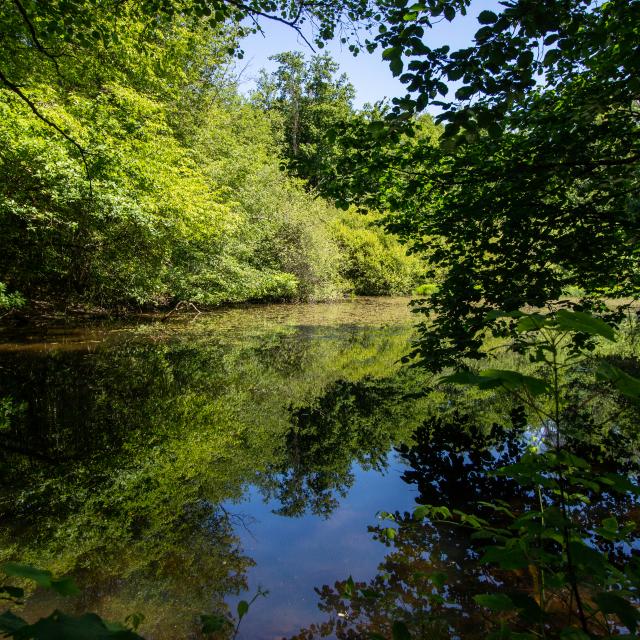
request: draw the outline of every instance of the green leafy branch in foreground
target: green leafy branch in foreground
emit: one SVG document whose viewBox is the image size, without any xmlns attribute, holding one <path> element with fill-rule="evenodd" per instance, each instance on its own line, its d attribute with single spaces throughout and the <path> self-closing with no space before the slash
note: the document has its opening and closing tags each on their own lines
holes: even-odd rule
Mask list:
<svg viewBox="0 0 640 640">
<path fill-rule="evenodd" d="M 237 618 L 237 622 L 231 618 L 219 614 L 205 615 L 201 615 L 202 632 L 206 634 L 212 634 L 221 632 L 232 629 L 233 633 L 231 637 L 235 640 L 238 634 L 242 620 L 249 611 L 254 602 L 260 597 L 265 597 L 269 594 L 268 590 L 264 590 L 259 586 L 256 593 L 249 601 L 241 600 L 236 604 Z"/>
<path fill-rule="evenodd" d="M 129 626 L 105 621 L 95 614 L 87 613 L 78 617 L 70 616 L 58 610 L 32 624 L 8 610 L 0 615 L 0 635 L 5 638 L 12 638 L 16 640 L 53 640 L 57 638 L 64 638 L 70 640 L 92 639 L 101 640 L 142 640 L 135 630 L 142 620 L 139 615 L 130 615 L 126 622 Z M 0 569 L 7 577 L 26 579 L 43 588 L 52 589 L 62 596 L 78 595 L 79 590 L 72 579 L 67 577 L 54 578 L 51 572 L 23 564 L 9 562 L 1 565 Z M 20 587 L 0 585 L 0 598 L 7 600 L 13 604 L 20 604 L 24 595 L 24 590 Z"/>
<path fill-rule="evenodd" d="M 512 479 L 538 495 L 539 507 L 520 513 L 513 511 L 511 506 L 500 501 L 484 502 L 480 505 L 493 512 L 487 519 L 445 507 L 421 506 L 413 513 L 416 519 L 430 517 L 434 522 L 454 524 L 472 530 L 471 538 L 483 543 L 480 564 L 493 566 L 508 574 L 531 575 L 531 584 L 524 590 L 505 587 L 496 593 L 479 594 L 474 597 L 476 603 L 489 611 L 493 638 L 537 638 L 554 637 L 582 639 L 620 635 L 620 623 L 635 635 L 640 617 L 638 610 L 638 587 L 640 583 L 640 565 L 635 558 L 620 568 L 594 541 L 608 545 L 632 544 L 636 539 L 634 522 L 619 523 L 615 517 L 609 516 L 596 523 L 585 522 L 579 516 L 594 494 L 638 495 L 638 488 L 622 475 L 600 474 L 585 460 L 566 451 L 551 450 L 543 453 L 529 452 L 517 463 L 499 470 L 497 476 Z"/>
<path fill-rule="evenodd" d="M 634 635 L 640 621 L 639 603 L 640 565 L 636 557 L 622 566 L 611 561 L 609 551 L 622 545 L 633 547 L 635 522 L 621 523 L 610 515 L 595 523 L 584 517 L 584 511 L 596 495 L 638 496 L 640 489 L 624 475 L 600 472 L 593 464 L 567 450 L 564 435 L 570 424 L 566 417 L 573 401 L 568 388 L 567 370 L 585 364 L 589 344 L 584 338 L 603 338 L 615 342 L 616 334 L 608 324 L 585 313 L 561 309 L 548 314 L 513 312 L 506 314 L 497 311 L 488 319 L 508 318 L 516 322 L 517 350 L 528 353 L 531 363 L 544 365 L 547 377 L 528 376 L 517 371 L 489 369 L 476 374 L 464 370 L 441 378 L 441 382 L 470 385 L 485 389 L 504 389 L 526 405 L 542 420 L 543 438 L 517 462 L 496 470 L 496 476 L 513 480 L 537 497 L 537 506 L 518 514 L 512 506 L 497 501 L 481 503 L 494 514 L 485 519 L 441 506 L 426 505 L 417 508 L 415 518 L 429 517 L 473 529 L 472 539 L 487 541 L 480 561 L 508 572 L 528 571 L 533 578 L 529 592 L 498 593 L 475 596 L 476 603 L 491 611 L 495 638 L 534 638 L 559 637 L 579 639 L 621 635 L 621 625 Z M 640 381 L 608 362 L 601 362 L 594 373 L 599 383 L 609 383 L 622 395 L 635 402 L 640 398 Z"/>
</svg>

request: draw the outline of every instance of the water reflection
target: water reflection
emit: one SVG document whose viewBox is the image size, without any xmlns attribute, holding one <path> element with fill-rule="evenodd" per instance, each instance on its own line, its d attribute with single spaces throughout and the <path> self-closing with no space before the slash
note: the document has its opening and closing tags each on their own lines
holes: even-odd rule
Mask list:
<svg viewBox="0 0 640 640">
<path fill-rule="evenodd" d="M 316 589 L 324 621 L 303 627 L 291 640 L 310 640 L 323 637 L 336 637 L 341 640 L 369 637 L 393 638 L 393 623 L 403 623 L 413 638 L 461 638 L 472 640 L 487 637 L 496 627 L 496 616 L 491 616 L 473 599 L 480 594 L 507 594 L 525 610 L 532 605 L 530 621 L 539 613 L 535 606 L 537 570 L 531 566 L 507 571 L 479 560 L 493 537 L 478 534 L 476 529 L 448 520 L 415 519 L 412 512 L 416 505 L 438 505 L 486 519 L 492 531 L 505 531 L 513 520 L 500 510 L 500 504 L 515 514 L 531 513 L 547 498 L 506 474 L 494 475 L 497 470 L 520 462 L 531 445 L 531 426 L 527 425 L 522 407 L 511 411 L 509 424 L 479 424 L 475 417 L 457 411 L 428 419 L 415 431 L 411 443 L 400 445 L 397 450 L 408 468 L 402 473 L 402 481 L 419 490 L 412 510 L 397 510 L 369 529 L 373 539 L 386 546 L 386 553 L 374 577 L 358 576 L 356 580 L 343 579 Z M 595 470 L 594 476 L 623 469 L 637 478 L 640 468 L 632 453 L 635 449 L 633 436 L 616 429 L 606 433 L 586 432 L 580 428 L 587 417 L 574 415 L 572 425 L 565 437 L 564 448 L 589 459 Z M 585 494 L 582 508 L 576 515 L 585 530 L 593 532 L 604 517 L 616 516 L 620 521 L 637 518 L 638 497 L 631 493 L 624 495 L 598 489 L 595 485 L 580 487 Z M 615 544 L 594 534 L 590 540 L 591 546 L 606 553 L 609 562 L 621 569 L 634 558 L 639 550 L 624 544 Z M 553 638 L 566 623 L 559 598 L 544 618 Z M 554 586 L 550 581 L 546 588 L 552 595 Z M 553 550 L 550 538 L 547 550 Z"/>
<path fill-rule="evenodd" d="M 473 562 L 479 547 L 466 531 L 440 523 L 416 522 L 408 514 L 416 504 L 436 503 L 467 511 L 489 497 L 525 511 L 535 496 L 508 478 L 491 476 L 491 471 L 517 460 L 530 440 L 524 415 L 495 394 L 449 396 L 445 390 L 429 391 L 431 380 L 418 371 L 399 367 L 411 335 L 411 318 L 404 301 L 245 309 L 162 323 L 145 321 L 130 327 L 59 330 L 39 344 L 34 334 L 8 338 L 0 349 L 0 517 L 1 555 L 75 575 L 83 594 L 62 604 L 46 592 L 34 592 L 27 601 L 25 616 L 32 619 L 62 605 L 69 612 L 95 611 L 108 619 L 120 619 L 137 610 L 147 618 L 140 631 L 148 638 L 200 637 L 198 614 L 225 611 L 260 586 L 271 590 L 268 598 L 257 602 L 241 626 L 241 637 L 252 640 L 289 636 L 354 638 L 377 632 L 388 638 L 391 620 L 403 619 L 419 637 L 485 637 L 488 628 L 472 596 L 494 588 L 524 589 L 530 575 L 508 576 Z M 625 429 L 635 424 L 632 412 L 606 431 L 593 428 L 593 415 L 571 415 L 571 448 L 606 469 L 635 464 Z M 591 513 L 627 513 L 630 505 L 603 495 L 593 497 Z M 319 589 L 321 612 L 312 588 L 351 574 L 357 579 L 354 598 L 344 598 L 345 581 Z M 397 534 L 390 540 L 386 522 L 367 529 L 377 511 L 394 509 Z M 610 548 L 612 559 L 622 563 L 626 549 Z M 380 542 L 388 553 L 380 563 Z"/>
<path fill-rule="evenodd" d="M 84 592 L 62 605 L 69 613 L 92 609 L 108 619 L 122 619 L 137 610 L 147 618 L 141 632 L 153 638 L 198 637 L 197 613 L 224 611 L 225 600 L 247 588 L 247 573 L 255 562 L 246 551 L 242 515 L 266 499 L 273 517 L 310 515 L 307 528 L 333 515 L 361 470 L 382 473 L 388 449 L 406 439 L 419 421 L 419 399 L 407 406 L 402 395 L 421 386 L 416 374 L 398 372 L 398 360 L 407 348 L 412 321 L 403 301 L 393 306 L 390 320 L 380 313 L 372 325 L 368 306 L 344 305 L 339 311 L 318 307 L 322 320 L 294 308 L 294 318 L 281 323 L 282 311 L 246 317 L 244 326 L 237 312 L 187 322 L 145 324 L 113 331 L 92 329 L 87 343 L 76 329 L 62 350 L 47 343 L 36 350 L 33 335 L 6 342 L 1 358 L 0 385 L 3 413 L 0 446 L 2 557 L 29 562 L 63 573 L 73 572 Z M 36 592 L 27 602 L 25 617 L 32 619 L 62 604 L 47 592 Z M 369 514 L 362 513 L 348 527 L 362 531 Z M 300 626 L 299 600 L 285 603 Z M 330 571 L 341 571 L 339 542 Z M 286 555 L 288 541 L 279 538 L 280 555 Z M 278 592 L 271 589 L 270 601 L 278 605 Z M 358 325 L 358 310 L 369 318 Z"/>
<path fill-rule="evenodd" d="M 403 411 L 404 399 L 409 383 L 406 376 L 399 375 L 390 379 L 376 379 L 366 378 L 356 381 L 338 381 L 329 386 L 321 396 L 308 406 L 290 409 L 291 428 L 284 435 L 284 455 L 277 465 L 270 465 L 266 473 L 257 480 L 267 500 L 274 500 L 280 505 L 274 512 L 280 515 L 299 516 L 308 511 L 328 518 L 354 483 L 353 462 L 364 470 L 383 471 L 386 467 L 387 454 L 398 435 L 393 426 L 411 422 L 412 416 Z"/>
</svg>

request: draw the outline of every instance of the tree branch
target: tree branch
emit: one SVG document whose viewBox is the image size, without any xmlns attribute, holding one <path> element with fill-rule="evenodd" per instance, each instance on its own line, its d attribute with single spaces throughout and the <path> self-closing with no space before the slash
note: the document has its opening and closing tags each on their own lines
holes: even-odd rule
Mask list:
<svg viewBox="0 0 640 640">
<path fill-rule="evenodd" d="M 47 125 L 52 128 L 77 149 L 80 154 L 82 160 L 89 185 L 90 195 L 92 192 L 92 181 L 89 166 L 87 159 L 87 152 L 79 143 L 59 126 L 40 112 L 34 102 L 15 84 L 8 79 L 0 69 L 0 80 L 6 87 L 20 98 L 28 106 L 35 116 Z"/>
<path fill-rule="evenodd" d="M 38 37 L 34 26 L 20 1 L 21 0 L 13 0 L 23 20 L 30 32 L 33 41 L 37 49 L 50 60 L 51 60 L 56 68 L 57 73 L 60 75 L 60 71 L 58 63 L 54 56 L 41 44 Z"/>
<path fill-rule="evenodd" d="M 289 20 L 257 10 L 241 2 L 234 0 L 228 0 L 231 5 L 248 13 L 249 15 L 262 17 L 269 20 L 281 23 L 293 29 L 311 50 L 311 51 L 315 53 L 316 49 L 304 34 L 298 24 L 301 14 L 302 14 L 303 4 L 301 4 L 300 9 L 294 20 Z"/>
</svg>

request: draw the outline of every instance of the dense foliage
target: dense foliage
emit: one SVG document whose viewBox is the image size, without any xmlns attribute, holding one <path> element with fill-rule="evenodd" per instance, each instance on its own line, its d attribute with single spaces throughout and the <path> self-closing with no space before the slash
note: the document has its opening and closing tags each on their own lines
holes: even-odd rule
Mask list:
<svg viewBox="0 0 640 640">
<path fill-rule="evenodd" d="M 384 241 L 383 253 L 390 247 L 385 273 L 369 286 L 350 279 L 343 263 L 353 260 L 352 244 L 338 221 L 343 214 L 307 192 L 303 183 L 281 171 L 279 142 L 284 125 L 275 128 L 273 118 L 238 95 L 227 72 L 240 30 L 219 24 L 214 28 L 206 18 L 168 13 L 152 25 L 142 6 L 117 12 L 113 26 L 101 5 L 87 4 L 87 24 L 75 23 L 63 39 L 54 15 L 65 15 L 63 6 L 3 5 L 0 24 L 6 37 L 13 30 L 34 28 L 39 35 L 12 35 L 26 44 L 0 60 L 12 82 L 0 82 L 0 213 L 3 232 L 0 242 L 1 308 L 19 307 L 25 299 L 62 306 L 83 304 L 105 308 L 146 304 L 163 305 L 185 302 L 206 306 L 250 300 L 332 299 L 351 292 L 410 293 L 419 275 L 417 262 L 403 257 L 395 242 Z M 341 109 L 341 96 L 331 94 L 322 108 Z M 336 65 L 327 57 L 321 63 L 330 71 Z M 56 42 L 56 56 L 48 56 Z M 88 24 L 96 33 L 87 35 Z"/>
<path fill-rule="evenodd" d="M 352 103 L 356 91 L 345 74 L 335 77 L 339 68 L 329 55 L 312 56 L 308 63 L 300 52 L 287 52 L 272 57 L 278 64 L 277 70 L 269 74 L 262 70 L 251 100 L 272 116 L 276 130 L 282 132 L 282 155 L 291 171 L 317 188 L 331 175 L 337 150 L 327 135 L 327 130 L 356 116 Z"/>
<path fill-rule="evenodd" d="M 478 13 L 479 27 L 472 46 L 455 51 L 446 46 L 430 48 L 427 35 L 436 22 L 474 9 L 474 2 L 459 0 L 447 2 L 395 3 L 388 8 L 385 23 L 369 48 L 380 46 L 394 73 L 406 84 L 410 94 L 396 100 L 391 117 L 366 124 L 356 123 L 344 130 L 345 154 L 337 172 L 337 194 L 346 203 L 354 201 L 392 212 L 388 226 L 413 241 L 443 275 L 439 289 L 422 308 L 433 316 L 433 325 L 424 326 L 417 353 L 436 370 L 465 354 L 477 357 L 482 340 L 476 334 L 490 308 L 515 309 L 559 298 L 567 287 L 580 287 L 588 297 L 635 296 L 640 291 L 638 253 L 640 183 L 638 179 L 638 40 L 640 32 L 640 2 L 620 0 L 598 3 L 585 0 L 553 0 L 542 3 L 519 0 L 503 3 L 497 10 Z M 442 111 L 436 120 L 446 124 L 438 145 L 415 134 L 415 115 L 431 105 Z"/>
</svg>

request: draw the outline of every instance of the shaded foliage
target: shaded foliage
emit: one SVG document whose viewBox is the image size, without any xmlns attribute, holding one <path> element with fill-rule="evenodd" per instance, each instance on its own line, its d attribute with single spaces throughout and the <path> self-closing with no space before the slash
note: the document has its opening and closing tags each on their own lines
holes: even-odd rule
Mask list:
<svg viewBox="0 0 640 640">
<path fill-rule="evenodd" d="M 414 354 L 433 370 L 459 361 L 462 356 L 480 357 L 482 339 L 475 334 L 484 327 L 487 312 L 495 308 L 511 310 L 560 298 L 567 287 L 578 287 L 586 293 L 583 308 L 599 309 L 593 300 L 605 296 L 636 296 L 639 292 L 637 242 L 640 229 L 637 203 L 639 198 L 637 132 L 638 126 L 637 43 L 639 24 L 639 3 L 624 0 L 599 3 L 577 0 L 540 3 L 518 0 L 478 15 L 480 26 L 470 47 L 456 51 L 447 46 L 431 48 L 425 36 L 438 19 L 451 20 L 473 8 L 474 2 L 457 1 L 391 5 L 385 14 L 387 21 L 370 47 L 380 45 L 394 72 L 406 84 L 410 94 L 397 100 L 390 117 L 344 127 L 342 140 L 347 149 L 338 167 L 335 191 L 340 200 L 391 211 L 387 227 L 413 242 L 442 274 L 439 288 L 419 307 L 431 318 L 421 326 L 421 337 Z M 442 110 L 436 121 L 446 124 L 439 141 L 421 137 L 414 116 L 431 104 Z M 445 98 L 453 82 L 460 83 L 452 99 Z"/>
</svg>

